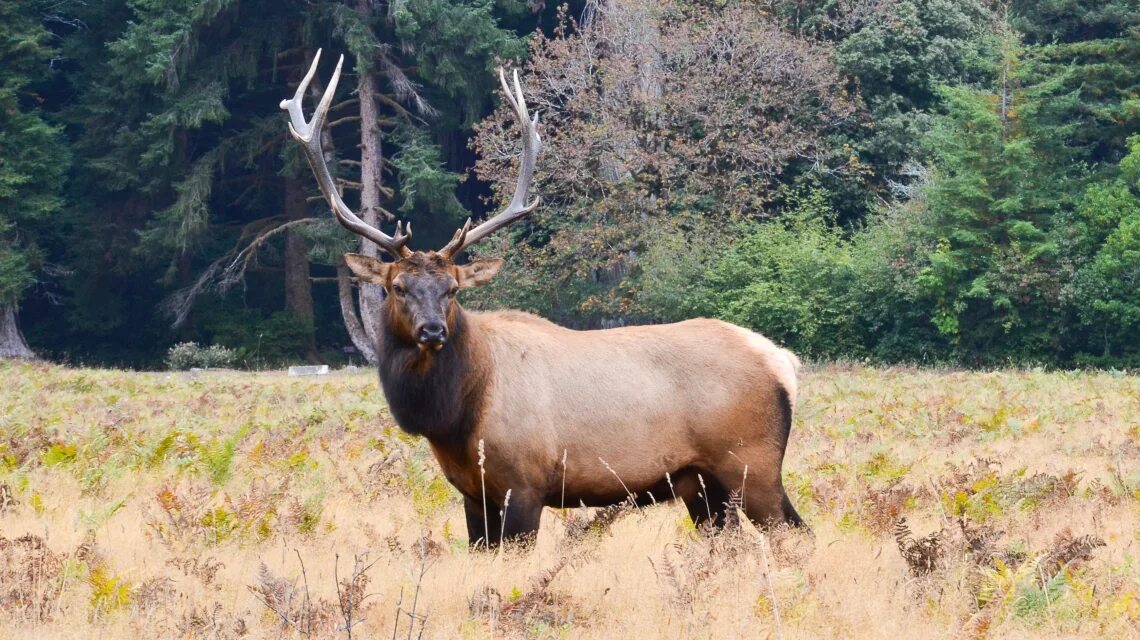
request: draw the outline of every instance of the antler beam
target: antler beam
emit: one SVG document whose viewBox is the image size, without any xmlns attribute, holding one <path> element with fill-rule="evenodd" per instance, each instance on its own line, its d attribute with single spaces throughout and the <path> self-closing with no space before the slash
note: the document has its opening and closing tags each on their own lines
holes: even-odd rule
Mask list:
<svg viewBox="0 0 1140 640">
<path fill-rule="evenodd" d="M 365 222 L 343 202 L 325 160 L 321 142 L 322 130 L 340 77 L 344 56 L 340 57 L 333 75 L 311 119 L 306 122 L 303 110 L 303 97 L 317 69 L 321 54 L 318 50 L 308 71 L 299 85 L 292 99 L 281 100 L 280 108 L 287 111 L 290 117 L 289 130 L 293 138 L 300 143 L 321 190 L 338 221 L 351 232 L 370 240 L 398 259 L 411 254 L 406 245 L 412 236 L 411 224 L 397 223 L 395 237 L 388 235 Z"/>
<path fill-rule="evenodd" d="M 508 83 L 504 71 L 500 67 L 499 74 L 501 86 L 506 98 L 513 108 L 522 131 L 523 147 L 517 184 L 510 204 L 502 211 L 474 228 L 470 219 L 456 231 L 452 239 L 439 253 L 452 258 L 467 248 L 479 242 L 496 231 L 528 216 L 538 206 L 540 199 L 536 198 L 527 205 L 526 200 L 534 175 L 537 159 L 541 149 L 541 141 L 537 131 L 538 113 L 530 116 L 521 88 L 517 68 L 513 74 L 513 89 Z"/>
</svg>

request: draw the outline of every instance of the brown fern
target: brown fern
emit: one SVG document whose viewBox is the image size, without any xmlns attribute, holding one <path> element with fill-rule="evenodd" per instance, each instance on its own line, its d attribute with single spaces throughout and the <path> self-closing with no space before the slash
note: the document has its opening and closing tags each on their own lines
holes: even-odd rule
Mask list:
<svg viewBox="0 0 1140 640">
<path fill-rule="evenodd" d="M 576 514 L 566 519 L 566 534 L 570 541 L 579 542 L 593 534 L 601 534 L 608 533 L 613 525 L 620 519 L 634 510 L 627 501 L 598 509 L 590 516 Z"/>
<path fill-rule="evenodd" d="M 904 517 L 900 517 L 895 526 L 894 534 L 900 553 L 910 569 L 911 574 L 917 577 L 927 575 L 933 572 L 943 557 L 942 532 L 936 532 L 916 540 Z"/>
<path fill-rule="evenodd" d="M 1091 559 L 1092 553 L 1098 548 L 1106 546 L 1105 541 L 1098 537 L 1090 535 L 1074 537 L 1070 529 L 1065 529 L 1055 536 L 1052 547 L 1041 561 L 1041 566 L 1049 573 L 1054 574 L 1068 566 Z"/>
</svg>

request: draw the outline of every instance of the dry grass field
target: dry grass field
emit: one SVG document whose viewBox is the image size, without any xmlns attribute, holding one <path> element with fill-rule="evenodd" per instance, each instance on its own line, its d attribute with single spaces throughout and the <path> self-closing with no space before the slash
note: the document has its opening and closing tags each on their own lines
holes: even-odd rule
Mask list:
<svg viewBox="0 0 1140 640">
<path fill-rule="evenodd" d="M 380 638 L 1140 638 L 1140 378 L 1105 373 L 963 372 L 831 367 L 806 369 L 786 467 L 786 485 L 812 533 L 779 529 L 764 534 L 747 525 L 721 533 L 695 531 L 682 506 L 665 504 L 639 510 L 547 510 L 535 549 L 469 552 L 460 499 L 440 476 L 425 443 L 404 436 L 392 425 L 372 371 L 298 379 L 270 373 L 167 374 L 65 369 L 46 364 L 0 363 L 0 638 L 347 638 Z"/>
</svg>

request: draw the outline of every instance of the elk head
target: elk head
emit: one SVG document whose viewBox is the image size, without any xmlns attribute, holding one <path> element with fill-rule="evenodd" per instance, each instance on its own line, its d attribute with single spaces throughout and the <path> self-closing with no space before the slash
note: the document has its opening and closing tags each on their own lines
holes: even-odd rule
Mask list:
<svg viewBox="0 0 1140 640">
<path fill-rule="evenodd" d="M 336 218 L 345 228 L 375 243 L 394 258 L 394 262 L 386 262 L 367 256 L 351 253 L 344 255 L 345 263 L 361 281 L 379 285 L 387 291 L 387 327 L 396 335 L 425 349 L 440 350 L 453 332 L 458 306 L 454 299 L 459 289 L 488 283 L 502 266 L 502 259 L 479 260 L 457 266 L 454 260 L 460 253 L 498 230 L 526 217 L 537 207 L 539 200 L 526 201 L 541 144 L 537 131 L 538 115 L 530 116 L 522 93 L 517 70 L 513 73 L 513 89 L 501 67 L 499 73 L 501 86 L 518 119 L 523 135 L 523 151 L 518 179 L 511 203 L 503 210 L 474 228 L 470 219 L 456 231 L 450 242 L 438 251 L 412 251 L 406 247 L 412 236 L 411 224 L 397 223 L 394 236 L 390 236 L 360 219 L 342 200 L 325 160 L 321 139 L 330 104 L 338 83 L 344 58 L 343 54 L 311 120 L 305 121 L 302 105 L 303 96 L 316 71 L 320 56 L 319 49 L 310 68 L 291 99 L 283 100 L 280 106 L 290 114 L 290 135 L 301 144 L 322 191 Z"/>
</svg>

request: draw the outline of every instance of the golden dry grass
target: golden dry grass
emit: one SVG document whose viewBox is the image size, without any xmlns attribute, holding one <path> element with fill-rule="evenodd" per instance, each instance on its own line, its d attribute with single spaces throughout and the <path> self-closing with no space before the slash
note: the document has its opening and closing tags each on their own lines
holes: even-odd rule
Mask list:
<svg viewBox="0 0 1140 640">
<path fill-rule="evenodd" d="M 425 445 L 395 430 L 371 372 L 301 379 L 274 374 L 216 373 L 200 375 L 74 370 L 40 364 L 0 364 L 0 638 L 207 638 L 346 637 L 335 576 L 360 599 L 354 638 L 450 638 L 1140 638 L 1140 379 L 1104 373 L 962 372 L 829 367 L 806 371 L 785 473 L 789 492 L 814 534 L 779 529 L 765 536 L 750 527 L 702 537 L 679 505 L 660 505 L 586 527 L 587 513 L 546 511 L 538 545 L 530 552 L 469 553 L 460 501 L 438 474 Z M 894 538 L 900 516 L 914 533 L 904 541 L 913 569 Z M 350 585 L 356 557 L 370 568 Z"/>
</svg>

